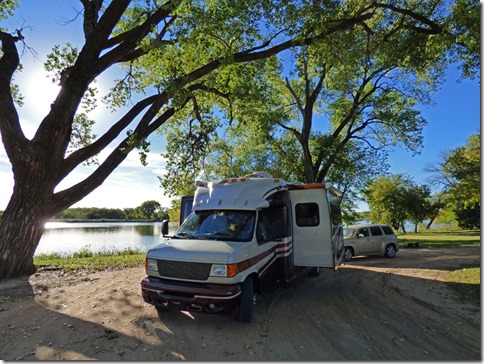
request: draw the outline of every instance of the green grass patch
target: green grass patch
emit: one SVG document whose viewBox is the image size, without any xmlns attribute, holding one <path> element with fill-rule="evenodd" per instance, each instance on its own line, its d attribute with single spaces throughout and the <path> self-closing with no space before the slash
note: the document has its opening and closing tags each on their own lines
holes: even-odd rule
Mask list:
<svg viewBox="0 0 484 364">
<path fill-rule="evenodd" d="M 78 252 L 72 254 L 64 255 L 57 253 L 34 255 L 34 264 L 37 268 L 48 267 L 70 271 L 81 269 L 85 269 L 93 271 L 97 271 L 109 269 L 115 269 L 138 266 L 142 264 L 146 254 L 142 252 L 131 249 L 127 249 L 122 251 L 112 251 L 92 252 L 85 248 Z"/>
<path fill-rule="evenodd" d="M 404 246 L 408 243 L 418 243 L 420 247 L 431 248 L 463 247 L 480 247 L 480 230 L 463 230 L 461 231 L 428 231 L 416 233 L 399 234 L 398 237 L 400 244 Z"/>
<path fill-rule="evenodd" d="M 463 302 L 474 303 L 472 304 L 480 305 L 480 267 L 466 266 L 461 268 L 447 273 L 445 277 L 450 284 L 453 289 L 458 293 L 461 298 Z"/>
<path fill-rule="evenodd" d="M 401 248 L 410 243 L 418 243 L 420 248 L 442 248 L 465 247 L 480 247 L 480 230 L 460 230 L 458 231 L 427 231 L 416 233 L 399 234 L 398 236 Z M 460 298 L 463 303 L 470 303 L 480 306 L 480 263 L 476 266 L 463 266 L 458 269 L 446 273 L 445 279 Z"/>
</svg>

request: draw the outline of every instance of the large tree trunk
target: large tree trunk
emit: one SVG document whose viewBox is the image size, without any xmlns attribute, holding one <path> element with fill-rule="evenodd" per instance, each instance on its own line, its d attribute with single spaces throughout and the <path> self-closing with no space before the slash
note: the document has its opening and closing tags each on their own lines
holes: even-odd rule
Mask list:
<svg viewBox="0 0 484 364">
<path fill-rule="evenodd" d="M 36 269 L 33 263 L 33 256 L 43 233 L 45 222 L 51 217 L 43 209 L 39 209 L 36 203 L 30 201 L 32 196 L 25 193 L 12 198 L 0 221 L 0 277 L 5 278 L 22 275 L 29 275 L 34 273 Z"/>
</svg>

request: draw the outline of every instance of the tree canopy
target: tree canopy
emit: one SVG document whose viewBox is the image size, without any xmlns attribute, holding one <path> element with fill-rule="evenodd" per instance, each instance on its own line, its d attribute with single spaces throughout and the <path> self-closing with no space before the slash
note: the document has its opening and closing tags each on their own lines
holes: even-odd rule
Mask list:
<svg viewBox="0 0 484 364">
<path fill-rule="evenodd" d="M 414 154 L 419 153 L 422 145 L 422 131 L 426 123 L 416 106 L 431 102 L 433 93 L 444 80 L 443 74 L 449 62 L 458 59 L 457 54 L 465 49 L 472 50 L 473 41 L 454 42 L 465 17 L 463 7 L 475 15 L 479 8 L 467 2 L 459 2 L 453 5 L 460 13 L 459 17 L 437 2 L 427 3 L 407 2 L 405 10 L 396 8 L 394 4 L 381 4 L 384 10 L 382 14 L 347 32 L 339 32 L 263 62 L 239 65 L 226 75 L 223 92 L 207 100 L 210 114 L 193 114 L 167 130 L 168 145 L 165 156 L 168 160 L 168 171 L 161 179 L 162 186 L 172 195 L 180 195 L 180 189 L 186 190 L 200 173 L 210 177 L 237 176 L 256 170 L 265 170 L 283 178 L 308 182 L 330 180 L 347 192 L 346 204 L 354 200 L 363 185 L 385 169 L 387 150 L 399 144 Z M 464 74 L 468 75 L 477 70 L 475 62 L 469 59 Z M 410 20 L 405 17 L 414 11 L 426 16 Z M 361 3 L 353 2 L 342 6 L 345 12 Z M 477 34 L 471 32 L 473 38 L 478 39 Z"/>
<path fill-rule="evenodd" d="M 441 187 L 441 198 L 453 212 L 460 226 L 464 228 L 480 228 L 480 203 L 481 189 L 480 134 L 473 134 L 468 139 L 466 145 L 451 150 L 444 153 L 442 162 L 435 166 L 428 166 L 426 171 L 432 174 L 429 179 L 430 183 L 437 187 Z"/>
<path fill-rule="evenodd" d="M 417 227 L 424 219 L 432 217 L 433 211 L 432 209 L 430 188 L 426 185 L 417 185 L 410 176 L 403 174 L 396 174 L 392 175 L 384 175 L 369 184 L 364 192 L 371 211 L 369 217 L 373 222 L 389 224 L 395 229 L 401 228 L 405 232 L 404 222 L 408 220 L 415 224 L 415 232 L 417 232 Z"/>
</svg>

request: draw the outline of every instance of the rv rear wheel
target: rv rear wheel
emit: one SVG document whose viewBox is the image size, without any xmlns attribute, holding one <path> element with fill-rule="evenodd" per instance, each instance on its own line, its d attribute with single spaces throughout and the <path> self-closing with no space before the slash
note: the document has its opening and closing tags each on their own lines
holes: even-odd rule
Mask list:
<svg viewBox="0 0 484 364">
<path fill-rule="evenodd" d="M 241 322 L 250 322 L 252 318 L 255 298 L 254 293 L 254 285 L 252 277 L 248 277 L 241 285 L 241 292 L 240 303 L 236 311 L 236 319 Z"/>
<path fill-rule="evenodd" d="M 162 320 L 164 319 L 163 315 L 168 311 L 168 308 L 164 307 L 156 306 L 154 307 L 156 308 L 158 317 Z"/>
<path fill-rule="evenodd" d="M 312 268 L 309 272 L 309 276 L 316 277 L 320 275 L 320 267 L 316 267 Z"/>
</svg>

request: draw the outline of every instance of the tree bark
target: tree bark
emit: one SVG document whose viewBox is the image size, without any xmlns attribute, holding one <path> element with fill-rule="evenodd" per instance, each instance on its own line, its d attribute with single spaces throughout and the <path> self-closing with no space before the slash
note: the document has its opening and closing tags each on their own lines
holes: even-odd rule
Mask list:
<svg viewBox="0 0 484 364">
<path fill-rule="evenodd" d="M 33 261 L 33 256 L 43 233 L 45 223 L 52 216 L 46 208 L 42 197 L 37 194 L 33 194 L 30 190 L 25 189 L 15 191 L 0 221 L 0 277 L 6 278 L 14 276 L 33 274 L 36 270 Z"/>
</svg>

